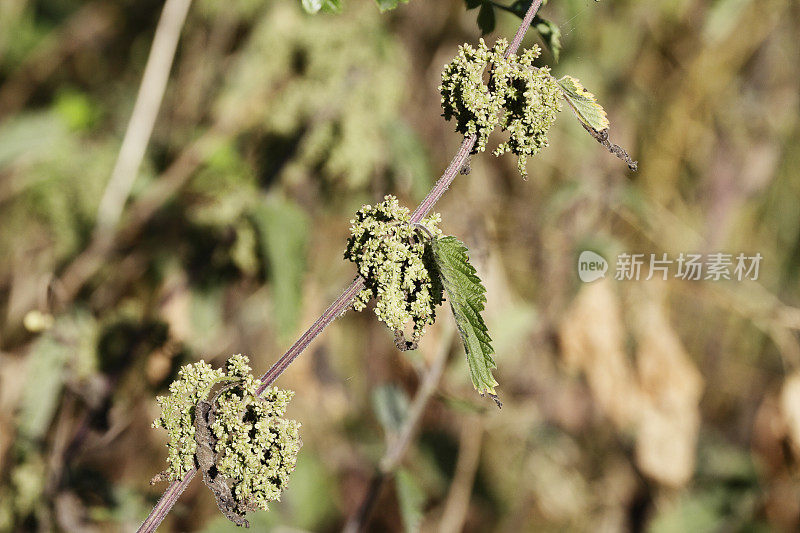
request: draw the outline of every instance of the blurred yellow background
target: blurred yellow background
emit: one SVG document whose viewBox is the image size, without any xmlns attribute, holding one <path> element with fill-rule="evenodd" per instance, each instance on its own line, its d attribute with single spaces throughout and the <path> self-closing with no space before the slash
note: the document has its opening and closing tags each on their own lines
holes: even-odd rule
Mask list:
<svg viewBox="0 0 800 533">
<path fill-rule="evenodd" d="M 470 175 L 459 176 L 435 210 L 443 215 L 442 229 L 465 242 L 488 291 L 486 317 L 494 342 L 503 410 L 474 393 L 448 308 L 414 352 L 401 353 L 369 310 L 338 319 L 276 382 L 296 392 L 288 414 L 302 423 L 303 449 L 284 501 L 249 517 L 254 529 L 336 531 L 356 513 L 393 433 L 385 434 L 387 403 L 411 401 L 430 370 L 444 356 L 447 364 L 397 472 L 382 487 L 366 529 L 398 532 L 415 524 L 424 531 L 796 531 L 800 526 L 800 178 L 800 1 L 682 0 L 660 2 L 551 0 L 540 13 L 560 26 L 563 48 L 558 64 L 546 49 L 540 59 L 556 76 L 573 75 L 595 94 L 610 116 L 612 138 L 640 162 L 636 174 L 594 142 L 565 107 L 550 134 L 550 146 L 529 162 L 529 181 L 520 179 L 514 157 L 472 156 Z M 347 0 L 342 13 L 307 15 L 296 0 L 195 0 L 189 8 L 152 135 L 120 216 L 97 217 L 129 121 L 163 4 L 154 0 L 13 0 L 0 2 L 0 531 L 131 531 L 146 517 L 164 487 L 147 484 L 164 466 L 165 432 L 148 429 L 158 412 L 156 402 L 181 365 L 203 358 L 217 365 L 236 352 L 249 354 L 256 374 L 263 373 L 350 282 L 356 269 L 342 259 L 351 215 L 389 192 L 413 209 L 443 170 L 462 140 L 440 116 L 439 75 L 460 44 L 480 38 L 476 15 L 459 0 L 414 0 L 382 15 L 372 0 Z M 614 280 L 614 260 L 620 253 L 719 253 L 763 255 L 756 281 Z M 201 482 L 196 479 L 161 527 L 165 531 L 233 531 Z M 577 257 L 591 249 L 612 263 L 606 278 L 585 285 L 577 277 Z M 520 19 L 499 11 L 493 39 L 513 36 Z M 523 46 L 541 41 L 531 30 Z"/>
</svg>

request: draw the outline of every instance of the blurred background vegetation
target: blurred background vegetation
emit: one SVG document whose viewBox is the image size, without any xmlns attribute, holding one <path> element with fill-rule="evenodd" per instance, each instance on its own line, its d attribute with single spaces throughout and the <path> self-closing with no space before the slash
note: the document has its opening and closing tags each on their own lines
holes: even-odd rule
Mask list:
<svg viewBox="0 0 800 533">
<path fill-rule="evenodd" d="M 514 157 L 473 156 L 471 175 L 460 176 L 439 206 L 443 230 L 465 241 L 488 290 L 487 317 L 497 353 L 502 411 L 473 393 L 459 340 L 445 319 L 429 330 L 417 352 L 399 353 L 386 329 L 369 312 L 348 314 L 334 323 L 276 383 L 297 392 L 288 414 L 301 422 L 304 447 L 284 501 L 250 517 L 255 529 L 337 531 L 360 506 L 397 418 L 441 353 L 450 358 L 397 475 L 379 493 L 369 530 L 484 531 L 779 531 L 800 529 L 800 178 L 800 3 L 795 0 L 675 0 L 662 2 L 551 0 L 541 13 L 560 26 L 564 48 L 558 63 L 545 51 L 540 61 L 582 80 L 609 112 L 612 138 L 640 161 L 633 174 L 588 137 L 566 109 L 550 135 L 551 145 L 529 163 L 530 181 L 519 178 Z M 161 493 L 147 481 L 164 467 L 165 433 L 148 428 L 157 413 L 156 399 L 182 364 L 202 358 L 218 364 L 233 353 L 249 353 L 256 373 L 263 373 L 354 276 L 354 268 L 341 259 L 352 212 L 390 192 L 412 207 L 423 197 L 462 141 L 439 116 L 439 73 L 461 43 L 478 40 L 477 10 L 467 11 L 462 0 L 414 0 L 382 15 L 371 0 L 348 0 L 341 14 L 306 15 L 297 0 L 194 0 L 186 20 L 158 120 L 117 231 L 105 246 L 93 241 L 98 207 L 127 127 L 163 1 L 4 0 L 0 5 L 0 531 L 128 531 L 137 528 Z M 600 281 L 582 286 L 574 272 L 578 253 L 591 248 L 611 259 L 619 253 L 760 252 L 764 257 L 758 282 Z M 196 479 L 164 523 L 163 530 L 230 531 L 207 489 Z M 511 37 L 520 19 L 498 11 L 496 32 L 486 38 Z"/>
</svg>

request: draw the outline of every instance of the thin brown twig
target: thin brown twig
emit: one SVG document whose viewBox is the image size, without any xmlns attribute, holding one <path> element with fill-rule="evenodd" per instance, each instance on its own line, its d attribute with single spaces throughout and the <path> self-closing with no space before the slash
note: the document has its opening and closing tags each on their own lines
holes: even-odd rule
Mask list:
<svg viewBox="0 0 800 533">
<path fill-rule="evenodd" d="M 476 473 L 479 465 L 483 434 L 484 430 L 482 421 L 477 415 L 465 417 L 462 423 L 458 457 L 454 476 L 446 500 L 438 528 L 439 533 L 457 533 L 463 530 L 469 506 Z"/>
<path fill-rule="evenodd" d="M 129 196 L 147 148 L 163 99 L 181 32 L 189 10 L 192 0 L 166 0 L 157 26 L 134 106 L 114 168 L 99 205 L 96 223 L 95 232 L 112 234 L 121 216 L 125 203 Z"/>
<path fill-rule="evenodd" d="M 181 32 L 192 0 L 167 0 L 163 7 L 132 113 L 116 162 L 99 207 L 95 226 L 90 243 L 75 259 L 71 261 L 52 286 L 57 296 L 55 308 L 71 302 L 85 284 L 101 267 L 118 242 L 139 231 L 163 200 L 180 187 L 202 161 L 202 150 L 218 137 L 218 128 L 213 128 L 189 147 L 169 168 L 161 179 L 131 209 L 131 220 L 122 232 L 117 230 L 118 223 L 144 156 L 163 98 Z M 35 304 L 32 297 L 20 307 L 27 309 Z M 153 202 L 153 194 L 162 194 L 160 198 Z"/>
<path fill-rule="evenodd" d="M 279 360 L 261 377 L 261 384 L 258 390 L 259 394 L 274 382 L 277 378 L 331 322 L 348 310 L 352 302 L 364 285 L 364 280 L 359 276 L 351 284 L 328 308 Z M 426 197 L 412 214 L 411 223 L 419 223 L 445 192 L 463 167 L 471 152 L 476 141 L 476 135 L 464 139 L 458 151 L 443 174 Z M 159 501 L 137 531 L 137 533 L 146 533 L 153 532 L 165 517 L 196 472 L 196 469 L 187 473 L 181 480 L 171 483 Z M 542 0 L 533 0 L 511 44 L 506 51 L 506 58 L 516 52 L 533 18 L 541 5 Z"/>
<path fill-rule="evenodd" d="M 447 325 L 442 337 L 442 342 L 431 366 L 425 373 L 423 380 L 413 400 L 406 418 L 399 432 L 388 448 L 380 461 L 367 491 L 357 512 L 351 516 L 343 530 L 346 533 L 356 533 L 360 531 L 366 526 L 373 507 L 376 502 L 384 481 L 395 471 L 405 455 L 427 406 L 433 395 L 443 374 L 455 334 L 455 327 L 452 321 L 446 321 Z"/>
<path fill-rule="evenodd" d="M 426 373 L 413 401 L 406 419 L 397 437 L 382 459 L 379 464 L 379 470 L 385 474 L 393 472 L 397 467 L 405 453 L 417 428 L 418 423 L 442 376 L 455 333 L 454 321 L 447 321 L 442 337 L 442 343 L 433 363 Z"/>
</svg>

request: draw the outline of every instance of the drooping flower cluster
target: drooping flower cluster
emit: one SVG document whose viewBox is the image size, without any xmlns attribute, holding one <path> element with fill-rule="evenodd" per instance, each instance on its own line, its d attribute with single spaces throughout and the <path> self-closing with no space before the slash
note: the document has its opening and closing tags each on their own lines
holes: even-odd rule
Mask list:
<svg viewBox="0 0 800 533">
<path fill-rule="evenodd" d="M 232 496 L 233 501 L 226 504 L 229 508 L 225 510 L 218 496 L 218 503 L 223 512 L 243 515 L 247 510 L 266 509 L 269 501 L 278 500 L 294 468 L 301 443 L 299 435 L 300 423 L 282 418 L 293 393 L 273 387 L 265 391 L 260 398 L 256 393 L 258 383 L 251 373 L 248 357 L 237 354 L 228 360 L 224 370 L 214 370 L 204 361 L 182 367 L 178 379 L 170 385 L 170 395 L 157 398 L 163 413 L 152 426 L 165 428 L 169 433 L 168 477 L 173 480 L 181 478 L 187 471 L 196 466 L 202 470 L 204 466 L 200 458 L 203 448 L 210 448 L 211 456 L 204 460 L 213 464 L 214 482 Z M 198 402 L 210 402 L 206 436 L 198 435 L 198 422 L 195 417 Z M 208 398 L 217 383 L 225 383 L 212 397 Z"/>
<path fill-rule="evenodd" d="M 509 140 L 501 144 L 493 153 L 497 156 L 509 151 L 518 156 L 518 167 L 523 176 L 528 175 L 525 167 L 528 157 L 536 154 L 548 144 L 546 133 L 555 121 L 556 113 L 560 110 L 561 92 L 556 81 L 550 74 L 549 68 L 533 66 L 534 60 L 540 55 L 540 48 L 535 45 L 518 56 L 513 54 L 507 58 L 503 56 L 509 45 L 506 40 L 500 38 L 490 50 L 481 38 L 477 50 L 467 44 L 460 46 L 458 56 L 443 70 L 440 91 L 442 96 L 443 116 L 448 120 L 455 118 L 457 131 L 466 135 L 477 134 L 474 152 L 484 151 L 491 131 L 498 125 L 510 134 Z M 489 78 L 488 84 L 483 81 L 485 76 Z"/>
<path fill-rule="evenodd" d="M 441 216 L 435 214 L 421 222 L 419 226 L 411 224 L 409 210 L 401 205 L 394 196 L 387 195 L 382 203 L 362 207 L 351 222 L 351 236 L 348 241 L 345 258 L 355 263 L 359 273 L 365 280 L 366 288 L 360 292 L 354 304 L 355 310 L 362 310 L 372 297 L 377 299 L 375 313 L 390 329 L 401 332 L 408 321 L 413 322 L 413 334 L 415 341 L 424 333 L 426 325 L 434 323 L 435 307 L 442 302 L 442 287 L 436 272 L 428 240 L 442 235 L 437 226 Z"/>
<path fill-rule="evenodd" d="M 466 136 L 477 135 L 474 152 L 485 152 L 488 136 L 499 123 L 498 115 L 502 105 L 499 97 L 483 81 L 486 65 L 503 63 L 502 52 L 495 46 L 490 52 L 482 38 L 476 50 L 468 44 L 460 45 L 458 56 L 445 66 L 442 76 L 442 82 L 439 88 L 442 98 L 443 116 L 448 121 L 455 117 L 456 123 L 456 131 Z"/>
<path fill-rule="evenodd" d="M 499 156 L 506 152 L 510 152 L 518 156 L 518 169 L 523 176 L 527 176 L 526 165 L 528 156 L 536 155 L 542 148 L 548 145 L 547 132 L 556 120 L 556 114 L 561 108 L 562 93 L 555 78 L 551 76 L 548 67 L 533 67 L 534 60 L 540 55 L 540 48 L 536 45 L 524 51 L 521 56 L 512 55 L 506 63 L 498 64 L 493 73 L 497 86 L 502 88 L 504 102 L 500 120 L 501 128 L 510 134 L 509 140 L 503 143 L 494 151 L 494 155 Z"/>
</svg>

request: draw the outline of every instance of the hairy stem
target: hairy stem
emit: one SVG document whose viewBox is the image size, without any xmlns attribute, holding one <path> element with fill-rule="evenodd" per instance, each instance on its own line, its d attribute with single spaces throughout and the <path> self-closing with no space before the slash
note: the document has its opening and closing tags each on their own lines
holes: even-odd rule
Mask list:
<svg viewBox="0 0 800 533">
<path fill-rule="evenodd" d="M 350 285 L 291 347 L 261 378 L 261 384 L 257 390 L 260 394 L 275 381 L 280 374 L 292 363 L 331 322 L 348 310 L 359 291 L 364 287 L 364 280 L 359 276 Z M 424 218 L 448 188 L 468 159 L 476 141 L 476 135 L 465 138 L 450 164 L 429 193 L 412 214 L 411 223 L 418 223 Z M 195 474 L 196 469 L 187 473 L 181 480 L 172 483 L 138 530 L 138 533 L 152 533 L 161 523 Z M 516 52 L 533 18 L 541 5 L 542 0 L 534 0 L 531 5 L 505 54 L 506 58 Z"/>
<path fill-rule="evenodd" d="M 272 384 L 277 378 L 311 343 L 323 330 L 329 324 L 348 310 L 357 294 L 364 288 L 364 278 L 358 277 L 351 284 L 325 311 L 312 325 L 272 367 L 260 378 L 261 383 L 257 390 L 257 394 L 262 394 L 264 390 Z"/>
<path fill-rule="evenodd" d="M 527 30 L 530 26 L 543 1 L 541 0 L 534 0 L 531 4 L 523 19 L 521 24 L 517 30 L 513 40 L 506 52 L 503 57 L 507 58 L 516 53 Z"/>
<path fill-rule="evenodd" d="M 180 496 L 188 486 L 197 471 L 196 467 L 185 474 L 181 480 L 175 481 L 170 484 L 149 515 L 141 525 L 137 531 L 140 532 L 154 532 L 164 519 Z"/>
</svg>

